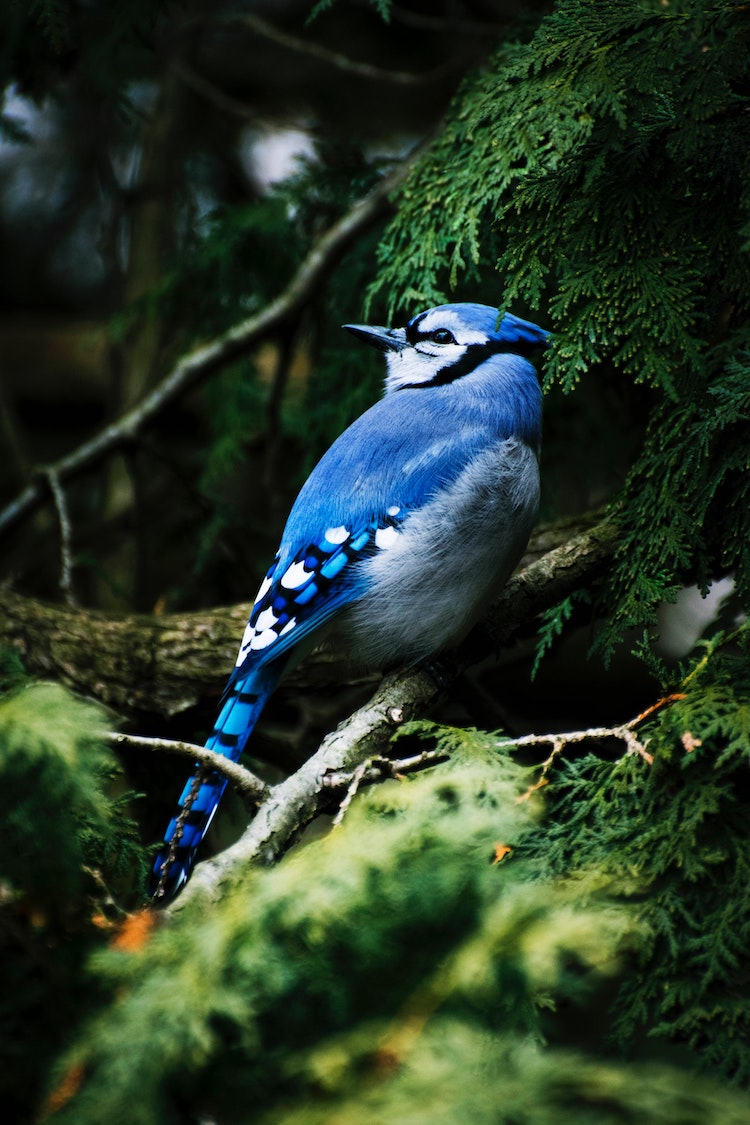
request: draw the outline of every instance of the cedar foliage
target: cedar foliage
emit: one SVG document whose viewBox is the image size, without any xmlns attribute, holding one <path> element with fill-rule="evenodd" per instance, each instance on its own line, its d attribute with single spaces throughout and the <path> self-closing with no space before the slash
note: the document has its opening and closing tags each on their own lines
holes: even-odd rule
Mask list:
<svg viewBox="0 0 750 1125">
<path fill-rule="evenodd" d="M 447 748 L 452 760 L 419 777 L 358 795 L 341 826 L 270 870 L 245 873 L 210 910 L 194 902 L 142 946 L 125 932 L 109 942 L 118 899 L 141 882 L 141 860 L 124 803 L 113 795 L 101 713 L 50 685 L 17 684 L 18 669 L 8 660 L 9 691 L 0 703 L 0 771 L 5 803 L 2 890 L 4 1105 L 22 1121 L 48 1096 L 44 1118 L 65 1123 L 276 1122 L 368 1121 L 553 1123 L 738 1123 L 750 1117 L 748 954 L 750 687 L 747 627 L 713 637 L 677 674 L 648 662 L 675 697 L 637 730 L 652 762 L 609 741 L 562 748 L 536 791 L 540 766 L 483 732 L 424 727 L 411 733 Z M 541 662 L 578 608 L 597 598 L 605 653 L 632 627 L 650 626 L 658 604 L 689 579 L 703 583 L 732 569 L 745 605 L 750 587 L 748 465 L 748 10 L 737 2 L 562 0 L 537 25 L 526 27 L 465 80 L 435 141 L 399 197 L 396 217 L 382 238 L 372 299 L 409 313 L 491 278 L 495 299 L 545 316 L 556 332 L 545 380 L 576 395 L 582 382 L 609 373 L 647 386 L 648 422 L 643 448 L 612 511 L 623 532 L 617 564 L 604 590 L 581 591 L 546 616 L 539 635 Z M 164 289 L 126 316 L 173 316 L 189 294 L 197 332 L 220 329 L 265 299 L 292 272 L 321 217 L 338 215 L 361 186 L 338 151 L 290 185 L 275 199 L 213 220 L 181 249 Z M 363 388 L 344 381 L 329 324 L 360 317 L 355 297 L 371 274 L 366 242 L 341 265 L 312 316 L 327 393 L 287 404 L 284 426 L 322 446 L 360 406 Z M 194 556 L 198 575 L 218 531 L 233 519 L 220 484 L 238 461 L 261 394 L 233 369 L 204 397 L 217 425 L 201 485 L 212 519 Z M 62 43 L 76 40 L 65 17 L 77 4 L 36 4 L 37 17 Z M 139 4 L 119 6 L 138 21 Z"/>
<path fill-rule="evenodd" d="M 499 245 L 497 290 L 505 304 L 546 305 L 556 338 L 546 369 L 546 383 L 572 390 L 586 372 L 608 360 L 633 381 L 649 383 L 654 392 L 643 453 L 631 470 L 618 518 L 625 533 L 606 599 L 609 624 L 602 642 L 608 652 L 623 629 L 653 621 L 655 608 L 687 573 L 704 585 L 715 574 L 734 571 L 745 604 L 750 593 L 748 446 L 744 426 L 748 421 L 749 179 L 750 13 L 730 0 L 660 4 L 631 0 L 617 5 L 561 0 L 527 44 L 503 45 L 487 68 L 467 80 L 437 141 L 406 187 L 399 211 L 380 248 L 381 268 L 372 291 L 387 294 L 391 307 L 435 304 L 480 266 L 486 251 L 485 229 L 494 229 Z"/>
</svg>

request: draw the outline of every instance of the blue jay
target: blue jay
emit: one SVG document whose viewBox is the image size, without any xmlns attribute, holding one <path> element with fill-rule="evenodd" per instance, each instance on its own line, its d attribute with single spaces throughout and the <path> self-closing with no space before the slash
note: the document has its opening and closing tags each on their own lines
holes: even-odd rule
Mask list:
<svg viewBox="0 0 750 1125">
<path fill-rule="evenodd" d="M 361 670 L 410 665 L 436 654 L 462 638 L 493 594 L 508 578 L 522 555 L 538 509 L 538 462 L 541 434 L 541 391 L 529 356 L 547 341 L 547 331 L 507 313 L 498 324 L 498 310 L 478 303 L 440 305 L 417 315 L 402 329 L 349 324 L 347 330 L 384 353 L 387 365 L 385 394 L 336 440 L 307 479 L 292 508 L 278 552 L 258 591 L 207 747 L 237 761 L 280 675 L 322 639 Z M 189 781 L 178 803 L 188 810 L 171 821 L 152 872 L 150 890 L 157 899 L 171 898 L 186 882 L 227 782 L 216 772 L 199 784 Z"/>
</svg>

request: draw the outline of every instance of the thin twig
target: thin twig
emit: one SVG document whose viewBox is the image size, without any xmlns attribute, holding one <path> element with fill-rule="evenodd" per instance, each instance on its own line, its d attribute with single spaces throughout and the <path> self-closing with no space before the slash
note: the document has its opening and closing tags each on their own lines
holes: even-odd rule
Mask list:
<svg viewBox="0 0 750 1125">
<path fill-rule="evenodd" d="M 116 448 L 131 440 L 169 404 L 201 378 L 213 373 L 246 352 L 296 314 L 304 303 L 318 290 L 322 279 L 353 240 L 376 219 L 387 206 L 389 197 L 406 178 L 421 148 L 416 150 L 366 196 L 361 199 L 326 232 L 309 252 L 285 290 L 256 314 L 241 322 L 220 336 L 180 358 L 165 379 L 138 404 L 73 451 L 42 471 L 45 476 L 52 472 L 61 481 L 97 463 Z M 35 478 L 0 514 L 0 535 L 37 506 L 45 496 L 42 484 Z"/>
<path fill-rule="evenodd" d="M 501 739 L 501 748 L 516 750 L 539 745 L 551 744 L 552 748 L 550 755 L 541 765 L 541 774 L 537 780 L 518 800 L 523 801 L 548 783 L 548 775 L 555 761 L 563 752 L 566 746 L 587 741 L 600 741 L 608 738 L 624 742 L 627 756 L 636 755 L 642 758 L 650 767 L 654 762 L 653 755 L 647 750 L 648 740 L 643 741 L 636 736 L 635 731 L 639 725 L 652 716 L 655 712 L 684 698 L 683 693 L 674 693 L 662 698 L 628 722 L 610 727 L 595 727 L 582 730 L 562 733 L 525 735 L 512 739 Z"/>
<path fill-rule="evenodd" d="M 257 108 L 226 93 L 213 83 L 182 62 L 176 62 L 171 65 L 175 73 L 185 84 L 223 112 L 245 119 L 257 120 L 259 115 Z"/>
<path fill-rule="evenodd" d="M 230 14 L 217 21 L 211 20 L 212 26 L 227 24 L 239 25 L 284 49 L 307 56 L 341 71 L 369 81 L 374 81 L 409 87 L 418 87 L 437 81 L 456 68 L 458 64 L 453 60 L 423 73 L 414 73 L 387 69 L 354 60 L 317 42 L 292 35 L 258 16 L 249 14 Z"/>
<path fill-rule="evenodd" d="M 333 828 L 341 823 L 354 797 L 362 785 L 380 783 L 389 778 L 399 779 L 406 774 L 449 760 L 449 756 L 446 752 L 438 750 L 426 750 L 404 759 L 393 759 L 381 756 L 365 760 L 351 771 L 326 774 L 322 781 L 326 788 L 338 788 L 347 785 L 347 792 L 332 823 Z"/>
<path fill-rule="evenodd" d="M 366 774 L 372 767 L 372 760 L 369 759 L 356 766 L 351 775 L 351 779 L 346 793 L 332 822 L 332 827 L 336 827 L 343 821 L 344 817 Z"/>
<path fill-rule="evenodd" d="M 650 765 L 653 761 L 652 756 L 646 753 L 644 746 L 640 744 L 633 734 L 634 727 L 640 720 L 640 716 L 628 722 L 611 727 L 596 727 L 559 734 L 526 735 L 515 739 L 502 740 L 503 747 L 512 746 L 515 750 L 535 745 L 552 744 L 554 754 L 567 745 L 588 741 L 596 741 L 606 739 L 613 739 L 625 742 L 629 749 L 635 748 L 636 744 L 640 747 L 638 751 Z"/>
<path fill-rule="evenodd" d="M 61 570 L 59 581 L 59 585 L 63 593 L 66 605 L 73 608 L 77 607 L 77 602 L 72 583 L 73 559 L 71 546 L 72 540 L 72 532 L 65 495 L 60 483 L 58 472 L 53 467 L 49 467 L 44 470 L 44 474 L 48 482 L 53 498 L 57 514 L 60 532 L 60 548 Z"/>
<path fill-rule="evenodd" d="M 138 736 L 117 732 L 108 732 L 107 739 L 112 745 L 180 754 L 190 759 L 225 775 L 240 795 L 255 805 L 268 798 L 272 789 L 248 769 L 212 750 L 187 742 L 155 737 Z"/>
<path fill-rule="evenodd" d="M 507 30 L 507 24 L 496 24 L 465 19 L 427 15 L 398 7 L 394 5 L 389 8 L 389 17 L 395 21 L 422 30 L 440 33 L 446 32 L 471 36 L 495 37 Z"/>
<path fill-rule="evenodd" d="M 365 769 L 359 778 L 360 785 L 381 782 L 386 778 L 398 778 L 402 776 L 448 760 L 450 756 L 445 751 L 433 749 L 424 751 L 406 758 L 396 759 L 380 756 L 368 759 L 364 764 Z M 328 772 L 322 780 L 325 788 L 336 789 L 350 786 L 357 771 Z"/>
</svg>

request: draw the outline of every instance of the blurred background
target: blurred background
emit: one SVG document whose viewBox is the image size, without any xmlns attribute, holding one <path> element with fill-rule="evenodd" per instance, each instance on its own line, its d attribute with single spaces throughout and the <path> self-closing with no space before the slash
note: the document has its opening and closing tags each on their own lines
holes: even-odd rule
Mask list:
<svg viewBox="0 0 750 1125">
<path fill-rule="evenodd" d="M 41 501 L 3 527 L 0 578 L 28 597 L 61 601 L 61 514 L 69 525 L 71 595 L 82 608 L 157 614 L 251 601 L 272 556 L 295 492 L 325 447 L 381 393 L 382 360 L 340 330 L 345 321 L 384 322 L 388 296 L 380 292 L 366 309 L 366 294 L 378 275 L 378 239 L 392 211 L 388 204 L 350 242 L 303 306 L 249 352 L 213 371 L 163 407 L 135 438 L 62 482 L 57 504 L 38 467 L 53 464 L 143 400 L 186 354 L 259 311 L 282 292 L 320 236 L 436 131 L 453 94 L 504 36 L 529 37 L 550 5 L 529 0 L 400 0 L 383 19 L 382 4 L 351 0 L 314 5 L 304 0 L 246 3 L 78 2 L 13 5 L 3 17 L 0 209 L 0 512 L 33 480 L 42 481 Z M 580 627 L 559 655 L 544 662 L 536 684 L 529 680 L 535 625 L 523 643 L 472 676 L 442 717 L 519 731 L 625 719 L 650 698 L 654 685 L 629 657 L 610 671 L 587 664 L 591 608 L 582 604 Z M 621 483 L 642 439 L 642 390 L 604 366 L 571 397 L 552 390 L 546 399 L 542 521 L 571 520 L 601 507 Z M 273 701 L 255 742 L 259 755 L 285 769 L 306 756 L 369 686 L 347 685 L 345 698 L 297 683 Z M 144 730 L 198 740 L 213 711 L 215 695 L 198 709 L 165 721 L 162 714 L 121 715 Z M 445 290 L 450 299 L 503 302 L 490 258 L 470 281 Z M 513 308 L 553 329 L 542 309 Z M 396 310 L 400 324 L 420 309 L 411 306 Z"/>
</svg>

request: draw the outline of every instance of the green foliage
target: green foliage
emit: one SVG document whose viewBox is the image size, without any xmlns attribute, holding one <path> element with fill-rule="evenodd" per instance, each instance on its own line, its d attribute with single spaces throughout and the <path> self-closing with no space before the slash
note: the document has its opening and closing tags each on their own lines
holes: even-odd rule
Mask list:
<svg viewBox="0 0 750 1125">
<path fill-rule="evenodd" d="M 87 1080 L 59 1121 L 130 1120 L 135 1125 L 179 1120 L 178 1099 L 227 1121 L 259 1120 L 317 1100 L 320 1112 L 378 1080 L 380 1058 L 408 1056 L 433 1013 L 463 1043 L 464 1056 L 479 1033 L 541 1038 L 541 1014 L 555 996 L 579 997 L 594 973 L 614 970 L 621 947 L 635 935 L 627 909 L 610 901 L 598 882 L 530 884 L 522 865 L 490 863 L 497 841 L 514 847 L 533 822 L 530 805 L 516 801 L 527 774 L 491 752 L 491 742 L 461 737 L 474 745 L 475 757 L 410 783 L 386 785 L 357 800 L 343 826 L 291 857 L 275 871 L 247 875 L 208 910 L 203 902 L 188 908 L 138 956 L 110 953 L 96 961 L 98 970 L 116 991 L 115 1007 L 92 1025 L 67 1061 L 84 1067 Z M 392 1067 L 388 1063 L 379 1080 L 388 1082 Z M 130 1093 L 137 1085 L 139 1096 L 134 1106 Z"/>
<path fill-rule="evenodd" d="M 0 699 L 0 781 L 3 797 L 2 825 L 3 845 L 0 862 L 0 1035 L 4 1063 L 2 1084 L 4 1112 L 9 1121 L 30 1121 L 47 1065 L 96 1002 L 84 968 L 89 950 L 101 941 L 102 931 L 93 924 L 95 914 L 111 909 L 111 889 L 122 891 L 143 877 L 144 869 L 134 823 L 125 814 L 123 797 L 109 797 L 114 765 L 103 744 L 104 715 L 100 708 L 73 698 L 56 683 L 28 683 Z"/>
<path fill-rule="evenodd" d="M 606 872 L 617 883 L 637 882 L 642 893 L 641 919 L 653 935 L 653 943 L 639 969 L 622 986 L 615 1029 L 621 1044 L 633 1045 L 642 1032 L 687 1045 L 707 1069 L 746 1084 L 750 1081 L 750 1005 L 747 993 L 750 940 L 750 828 L 746 810 L 750 757 L 750 677 L 748 673 L 749 630 L 745 627 L 730 637 L 719 637 L 707 646 L 682 684 L 681 691 L 638 732 L 654 761 L 651 766 L 637 753 L 609 761 L 594 753 L 566 762 L 549 790 L 552 805 L 542 833 L 535 837 L 530 848 L 547 873 L 566 874 L 571 864 Z"/>
<path fill-rule="evenodd" d="M 600 641 L 607 650 L 623 627 L 650 623 L 656 605 L 677 592 L 676 575 L 690 578 L 706 589 L 712 577 L 734 572 L 740 594 L 745 600 L 750 592 L 750 559 L 746 548 L 750 507 L 750 447 L 746 438 L 750 416 L 750 365 L 747 352 L 740 352 L 712 377 L 695 380 L 676 402 L 668 398 L 653 413 L 641 456 L 630 474 L 617 518 L 624 532 L 608 594 L 609 624 Z"/>
<path fill-rule="evenodd" d="M 0 771 L 7 811 L 3 819 L 7 844 L 0 857 L 0 875 L 14 891 L 29 895 L 40 909 L 60 910 L 81 899 L 87 879 L 86 866 L 95 865 L 105 880 L 118 879 L 138 871 L 138 853 L 134 829 L 104 790 L 113 772 L 113 763 L 103 744 L 105 714 L 96 706 L 76 700 L 56 683 L 31 683 L 5 697 L 0 704 Z"/>
<path fill-rule="evenodd" d="M 335 1116 L 369 1121 L 555 1123 L 642 1121 L 683 1123 L 743 1121 L 750 1110 L 748 1100 L 661 1061 L 627 1064 L 587 1054 L 587 1037 L 576 1030 L 602 983 L 614 977 L 641 1002 L 642 969 L 634 977 L 634 958 L 644 963 L 662 939 L 664 905 L 656 894 L 643 905 L 649 870 L 637 871 L 638 855 L 613 866 L 601 839 L 595 860 L 590 854 L 596 826 L 623 835 L 628 827 L 601 816 L 576 853 L 583 801 L 570 813 L 568 778 L 561 780 L 556 821 L 544 816 L 528 796 L 536 772 L 512 764 L 493 739 L 472 732 L 431 729 L 440 746 L 454 754 L 448 766 L 358 795 L 341 827 L 300 849 L 272 871 L 256 870 L 237 879 L 210 907 L 200 899 L 183 907 L 141 951 L 111 950 L 97 956 L 93 966 L 101 991 L 112 999 L 81 1033 L 57 1067 L 57 1122 L 161 1124 L 183 1120 L 184 1109 L 225 1122 L 324 1122 Z M 627 757 L 619 763 L 596 762 L 615 779 L 616 804 L 633 820 L 628 784 L 648 774 Z M 672 976 L 658 982 L 662 998 L 678 972 L 681 983 L 690 970 L 678 960 L 685 928 L 673 925 Z M 698 874 L 695 862 L 683 876 L 664 846 L 660 857 L 684 883 Z M 82 1075 L 81 1087 L 60 1099 L 70 1074 Z"/>
<path fill-rule="evenodd" d="M 25 670 L 17 649 L 13 647 L 0 646 L 0 694 L 20 686 L 27 679 Z"/>
<path fill-rule="evenodd" d="M 0 90 L 13 82 L 40 99 L 54 88 L 59 75 L 68 74 L 72 58 L 76 58 L 85 76 L 99 96 L 111 97 L 125 109 L 128 103 L 122 88 L 132 74 L 134 60 L 148 58 L 151 37 L 160 19 L 175 5 L 174 0 L 105 0 L 94 7 L 81 0 L 33 0 L 27 3 L 6 3 L 0 13 Z"/>
<path fill-rule="evenodd" d="M 501 46 L 491 66 L 469 78 L 456 101 L 446 127 L 404 191 L 399 212 L 382 245 L 377 290 L 387 289 L 393 305 L 439 301 L 466 271 L 481 261 L 488 226 L 501 230 L 500 289 L 504 303 L 523 300 L 535 306 L 551 291 L 549 311 L 556 328 L 556 342 L 547 377 L 571 388 L 590 365 L 608 355 L 633 376 L 669 389 L 686 365 L 697 370 L 705 354 L 695 327 L 717 311 L 717 265 L 726 301 L 747 292 L 748 268 L 737 231 L 747 219 L 746 152 L 734 130 L 746 135 L 745 101 L 738 89 L 747 76 L 746 17 L 733 3 L 700 3 L 667 7 L 641 0 L 612 5 L 566 0 L 543 22 L 531 43 Z"/>
<path fill-rule="evenodd" d="M 574 592 L 559 603 L 541 614 L 536 651 L 531 671 L 531 679 L 535 678 L 544 655 L 553 647 L 554 643 L 562 634 L 566 625 L 572 617 L 577 604 L 591 605 L 591 596 L 587 590 L 582 589 Z"/>
<path fill-rule="evenodd" d="M 585 373 L 606 361 L 632 381 L 651 384 L 654 404 L 642 458 L 635 464 L 619 512 L 625 535 L 605 607 L 611 618 L 605 648 L 628 626 L 651 622 L 656 607 L 685 575 L 706 576 L 736 567 L 741 596 L 750 596 L 750 576 L 744 545 L 750 536 L 748 447 L 740 435 L 747 410 L 747 313 L 750 297 L 748 246 L 750 119 L 748 114 L 750 21 L 746 7 L 724 0 L 663 4 L 641 0 L 604 4 L 562 0 L 528 43 L 504 44 L 487 67 L 468 78 L 453 105 L 444 129 L 403 190 L 399 210 L 378 251 L 381 267 L 373 292 L 387 292 L 391 308 L 435 303 L 467 284 L 499 243 L 497 301 L 546 306 L 556 332 L 545 379 L 571 390 Z"/>
</svg>

